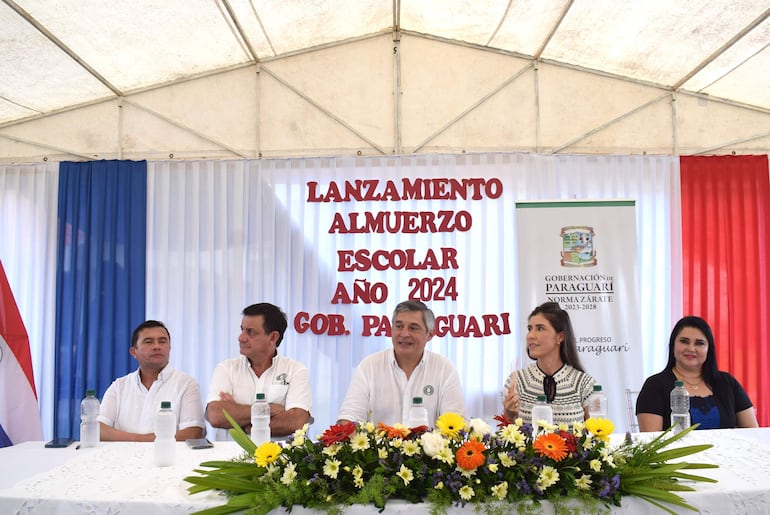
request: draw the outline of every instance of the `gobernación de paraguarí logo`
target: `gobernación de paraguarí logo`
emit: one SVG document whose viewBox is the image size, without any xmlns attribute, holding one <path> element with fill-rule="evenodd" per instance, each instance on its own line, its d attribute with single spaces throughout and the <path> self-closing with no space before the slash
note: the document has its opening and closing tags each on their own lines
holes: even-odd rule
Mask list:
<svg viewBox="0 0 770 515">
<path fill-rule="evenodd" d="M 561 256 L 561 265 L 567 267 L 591 267 L 596 266 L 597 262 L 593 241 L 594 237 L 593 227 L 585 226 L 569 226 L 561 228 L 562 247 Z"/>
</svg>

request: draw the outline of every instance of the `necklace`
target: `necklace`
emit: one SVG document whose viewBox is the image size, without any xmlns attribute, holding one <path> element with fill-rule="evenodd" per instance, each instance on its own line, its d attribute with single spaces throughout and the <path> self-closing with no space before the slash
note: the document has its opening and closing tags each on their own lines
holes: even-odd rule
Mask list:
<svg viewBox="0 0 770 515">
<path fill-rule="evenodd" d="M 703 381 L 701 377 L 696 383 L 693 383 L 685 379 L 684 375 L 678 370 L 675 365 L 673 371 L 674 373 L 677 378 L 677 379 L 681 380 L 691 387 L 693 390 L 697 390 L 699 386 Z"/>
</svg>

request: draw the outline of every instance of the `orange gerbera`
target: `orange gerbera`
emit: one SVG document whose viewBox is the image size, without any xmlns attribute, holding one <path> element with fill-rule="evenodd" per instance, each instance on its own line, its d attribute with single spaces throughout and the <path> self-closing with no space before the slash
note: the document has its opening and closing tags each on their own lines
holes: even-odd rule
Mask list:
<svg viewBox="0 0 770 515">
<path fill-rule="evenodd" d="M 474 440 L 468 440 L 458 450 L 456 454 L 457 465 L 464 470 L 468 471 L 472 471 L 484 464 L 485 460 L 484 452 L 486 448 L 481 442 Z"/>
<path fill-rule="evenodd" d="M 390 426 L 386 424 L 382 423 L 378 423 L 377 426 L 378 431 L 392 439 L 397 438 L 405 438 L 409 433 L 409 429 L 404 426 L 398 427 Z"/>
<path fill-rule="evenodd" d="M 537 437 L 532 447 L 541 455 L 552 459 L 558 462 L 564 459 L 567 455 L 567 446 L 565 441 L 562 437 L 555 433 L 544 433 Z"/>
</svg>

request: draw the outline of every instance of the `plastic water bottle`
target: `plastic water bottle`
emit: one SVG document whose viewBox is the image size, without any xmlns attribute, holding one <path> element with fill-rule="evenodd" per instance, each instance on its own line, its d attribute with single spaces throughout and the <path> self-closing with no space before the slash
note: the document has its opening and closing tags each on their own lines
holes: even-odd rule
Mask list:
<svg viewBox="0 0 770 515">
<path fill-rule="evenodd" d="M 690 412 L 690 404 L 689 395 L 684 386 L 684 381 L 676 381 L 675 386 L 670 395 L 671 413 L 671 426 L 673 426 L 672 433 L 677 433 L 689 427 L 691 423 Z"/>
<path fill-rule="evenodd" d="M 533 429 L 532 434 L 534 439 L 539 434 L 542 428 L 538 421 L 543 421 L 549 424 L 553 424 L 553 414 L 552 407 L 547 402 L 545 395 L 538 395 L 537 400 L 532 409 L 532 423 Z"/>
<path fill-rule="evenodd" d="M 413 397 L 412 404 L 408 413 L 408 420 L 407 425 L 411 428 L 422 426 L 429 426 L 429 423 L 427 409 L 424 407 L 422 397 Z"/>
<path fill-rule="evenodd" d="M 271 434 L 270 427 L 270 407 L 268 402 L 266 401 L 264 393 L 257 393 L 255 402 L 251 407 L 251 438 L 255 445 L 259 446 L 264 443 L 270 441 Z"/>
<path fill-rule="evenodd" d="M 95 391 L 90 389 L 86 391 L 86 396 L 81 402 L 80 410 L 81 412 L 80 438 L 80 448 L 97 447 L 100 440 L 100 428 L 98 420 L 100 409 L 100 402 L 95 396 Z"/>
<path fill-rule="evenodd" d="M 593 388 L 593 392 L 588 399 L 588 409 L 590 418 L 607 418 L 608 400 L 605 394 L 603 393 L 601 385 L 595 384 Z"/>
<path fill-rule="evenodd" d="M 176 441 L 175 437 L 176 429 L 176 416 L 171 407 L 171 401 L 162 401 L 160 408 L 156 415 L 155 420 L 154 463 L 158 466 L 167 466 L 171 465 L 175 462 L 176 448 Z"/>
</svg>

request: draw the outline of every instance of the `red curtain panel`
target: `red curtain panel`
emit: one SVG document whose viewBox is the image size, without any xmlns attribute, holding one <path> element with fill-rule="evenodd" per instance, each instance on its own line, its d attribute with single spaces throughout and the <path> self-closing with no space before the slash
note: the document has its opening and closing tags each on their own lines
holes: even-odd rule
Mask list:
<svg viewBox="0 0 770 515">
<path fill-rule="evenodd" d="M 708 321 L 714 332 L 719 368 L 732 374 L 741 382 L 755 406 L 760 426 L 770 426 L 770 175 L 768 169 L 768 155 L 758 156 L 706 156 L 680 157 L 681 181 L 683 278 L 683 314 L 700 316 Z"/>
</svg>

